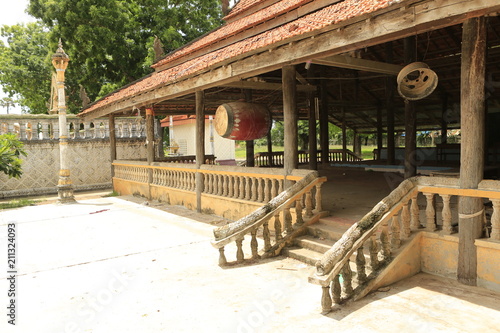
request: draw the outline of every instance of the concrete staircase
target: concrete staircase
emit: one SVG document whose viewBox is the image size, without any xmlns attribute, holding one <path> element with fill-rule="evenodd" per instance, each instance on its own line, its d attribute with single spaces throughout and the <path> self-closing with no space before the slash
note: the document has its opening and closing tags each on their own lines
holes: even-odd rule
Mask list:
<svg viewBox="0 0 500 333">
<path fill-rule="evenodd" d="M 299 237 L 294 240 L 293 246 L 284 248 L 282 252 L 283 255 L 293 258 L 313 266 L 316 262 L 336 241 L 340 239 L 343 233 L 356 221 L 330 216 L 319 220 L 321 221 L 308 227 L 308 233 L 304 236 Z"/>
</svg>

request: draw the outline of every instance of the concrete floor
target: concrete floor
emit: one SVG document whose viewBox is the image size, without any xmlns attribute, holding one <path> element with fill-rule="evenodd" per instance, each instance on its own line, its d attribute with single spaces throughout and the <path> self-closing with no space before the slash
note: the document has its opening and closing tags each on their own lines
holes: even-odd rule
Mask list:
<svg viewBox="0 0 500 333">
<path fill-rule="evenodd" d="M 0 211 L 0 244 L 7 244 L 7 223 L 17 223 L 18 272 L 17 283 L 17 326 L 7 325 L 6 308 L 7 304 L 6 253 L 1 261 L 0 303 L 5 314 L 1 315 L 0 332 L 107 332 L 328 332 L 499 332 L 500 295 L 478 288 L 466 287 L 442 278 L 421 274 L 392 286 L 386 291 L 373 293 L 361 301 L 325 316 L 320 315 L 320 287 L 306 283 L 311 267 L 292 259 L 280 257 L 252 264 L 221 268 L 217 266 L 218 252 L 210 245 L 213 225 L 220 221 L 217 217 L 201 216 L 182 208 L 157 205 L 144 205 L 117 197 L 81 200 L 78 204 L 63 206 L 51 204 Z M 229 261 L 235 258 L 235 247 L 227 247 L 226 252 Z M 246 252 L 250 252 L 247 238 L 244 244 Z"/>
</svg>

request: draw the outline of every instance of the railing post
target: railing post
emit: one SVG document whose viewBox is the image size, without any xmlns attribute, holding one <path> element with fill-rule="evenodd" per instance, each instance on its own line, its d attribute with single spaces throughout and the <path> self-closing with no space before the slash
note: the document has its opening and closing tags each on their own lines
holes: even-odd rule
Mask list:
<svg viewBox="0 0 500 333">
<path fill-rule="evenodd" d="M 411 230 L 414 231 L 420 229 L 419 211 L 418 202 L 418 192 L 415 192 L 411 198 Z"/>
<path fill-rule="evenodd" d="M 222 266 L 227 264 L 227 260 L 224 253 L 224 247 L 220 247 L 222 248 L 219 248 L 219 265 Z"/>
<path fill-rule="evenodd" d="M 391 245 L 394 250 L 398 249 L 401 245 L 400 228 L 400 224 L 399 219 L 397 215 L 396 215 L 392 217 L 391 228 Z M 408 204 L 406 204 L 406 207 L 408 207 Z"/>
<path fill-rule="evenodd" d="M 411 219 L 410 212 L 409 201 L 405 203 L 404 202 L 401 213 L 401 217 L 403 236 L 405 239 L 409 238 L 411 233 Z M 399 230 L 400 232 L 399 224 L 398 226 L 398 238 L 400 237 Z"/>
<path fill-rule="evenodd" d="M 452 216 L 450 206 L 450 201 L 451 195 L 441 194 L 442 199 L 443 201 L 442 218 L 443 228 L 443 232 L 446 234 L 451 234 L 453 233 L 452 222 Z"/>
<path fill-rule="evenodd" d="M 500 240 L 500 199 L 491 199 L 491 200 L 493 204 L 493 213 L 491 219 L 492 228 L 491 237 L 492 240 Z"/>
<path fill-rule="evenodd" d="M 268 221 L 267 220 L 264 224 L 263 222 L 263 231 L 264 247 L 264 251 L 268 251 L 271 247 L 270 237 L 270 233 L 268 225 Z"/>
<path fill-rule="evenodd" d="M 257 228 L 255 228 L 255 229 L 251 231 L 251 245 L 252 259 L 257 259 L 259 258 L 258 251 L 258 244 L 256 236 L 257 230 Z"/>
<path fill-rule="evenodd" d="M 322 286 L 322 299 L 321 297 L 322 312 L 325 314 L 330 312 L 332 307 L 332 299 L 330 296 L 330 287 L 328 286 Z"/>
<path fill-rule="evenodd" d="M 284 222 L 285 232 L 288 234 L 292 232 L 293 232 L 292 223 L 292 217 L 290 211 L 290 207 L 286 207 L 283 212 L 284 216 Z"/>
<path fill-rule="evenodd" d="M 237 262 L 239 263 L 243 261 L 244 259 L 244 255 L 242 247 L 242 243 L 244 239 L 245 238 L 241 238 L 236 240 L 237 250 L 236 256 L 237 258 Z"/>
<path fill-rule="evenodd" d="M 302 225 L 304 222 L 302 215 L 302 209 L 303 211 L 302 204 L 302 196 L 301 196 L 295 201 L 296 203 L 295 209 L 296 213 L 296 224 L 298 225 Z"/>
<path fill-rule="evenodd" d="M 322 211 L 322 197 L 321 190 L 322 182 L 319 182 L 316 186 L 315 200 L 316 204 L 316 212 L 318 213 Z"/>
<path fill-rule="evenodd" d="M 436 221 L 435 206 L 434 193 L 424 193 L 425 196 L 427 200 L 426 215 L 426 230 L 429 231 L 435 231 L 436 229 Z"/>
<path fill-rule="evenodd" d="M 357 275 L 358 285 L 360 285 L 367 281 L 366 270 L 366 260 L 364 254 L 364 250 L 363 246 L 361 246 L 357 249 L 356 258 L 356 265 Z"/>
</svg>

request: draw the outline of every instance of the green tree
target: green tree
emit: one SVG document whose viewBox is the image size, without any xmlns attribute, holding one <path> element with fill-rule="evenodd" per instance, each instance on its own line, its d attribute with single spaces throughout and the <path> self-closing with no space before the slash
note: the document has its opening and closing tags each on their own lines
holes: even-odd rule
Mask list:
<svg viewBox="0 0 500 333">
<path fill-rule="evenodd" d="M 146 0 L 29 0 L 28 13 L 41 20 L 50 28 L 51 40 L 50 50 L 55 50 L 57 39 L 62 38 L 65 50 L 71 59 L 67 72 L 67 77 L 77 77 L 77 83 L 84 86 L 91 100 L 101 97 L 113 90 L 134 81 L 150 72 L 150 66 L 154 60 L 153 45 L 154 37 L 158 36 L 163 43 L 165 52 L 170 52 L 221 24 L 222 11 L 219 0 L 196 0 L 190 1 Z"/>
<path fill-rule="evenodd" d="M 21 155 L 26 156 L 26 153 L 23 149 L 23 143 L 17 139 L 14 134 L 4 134 L 0 136 L 0 170 L 9 176 L 9 178 L 20 178 L 22 174 L 21 166 L 22 162 L 20 158 Z"/>
<path fill-rule="evenodd" d="M 7 46 L 0 39 L 0 83 L 7 94 L 10 98 L 17 96 L 17 102 L 21 107 L 23 111 L 28 111 L 31 113 L 46 113 L 47 109 L 46 104 L 50 97 L 51 71 L 51 65 L 48 56 L 49 52 L 48 45 L 48 32 L 41 23 L 30 23 L 26 25 L 3 26 L 0 31 L 1 36 L 7 39 Z"/>
</svg>

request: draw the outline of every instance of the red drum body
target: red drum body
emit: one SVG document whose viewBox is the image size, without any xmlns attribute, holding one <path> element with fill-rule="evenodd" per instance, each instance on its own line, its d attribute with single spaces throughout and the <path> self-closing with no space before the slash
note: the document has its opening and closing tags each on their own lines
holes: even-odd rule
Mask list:
<svg viewBox="0 0 500 333">
<path fill-rule="evenodd" d="M 243 102 L 232 102 L 230 103 L 223 104 L 217 108 L 215 116 L 215 128 L 218 134 L 224 138 L 235 140 L 253 140 L 261 138 L 267 135 L 271 128 L 272 124 L 272 119 L 270 111 L 265 105 Z"/>
</svg>

